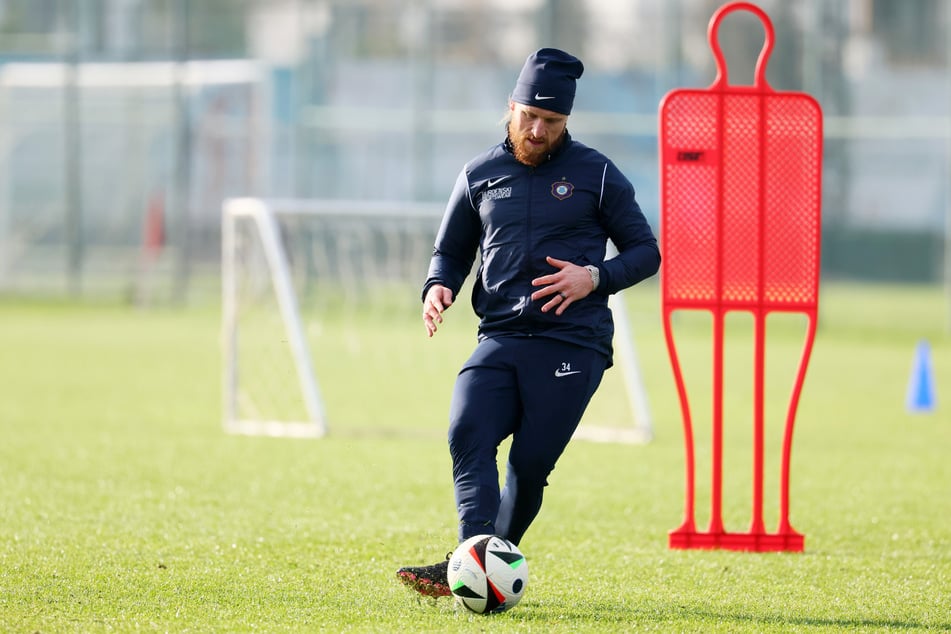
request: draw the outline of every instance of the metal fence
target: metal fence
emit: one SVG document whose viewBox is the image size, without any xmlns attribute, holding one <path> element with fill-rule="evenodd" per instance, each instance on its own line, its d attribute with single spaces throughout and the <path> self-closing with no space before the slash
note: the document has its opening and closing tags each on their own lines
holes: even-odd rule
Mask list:
<svg viewBox="0 0 951 634">
<path fill-rule="evenodd" d="M 0 0 L 0 293 L 125 295 L 147 301 L 191 301 L 216 287 L 221 201 L 237 195 L 434 202 L 444 200 L 463 162 L 503 136 L 500 120 L 522 61 L 536 47 L 554 45 L 575 52 L 586 64 L 569 127 L 575 137 L 607 153 L 633 181 L 646 214 L 657 222 L 657 106 L 664 94 L 677 87 L 710 85 L 716 72 L 706 38 L 707 21 L 721 2 L 701 0 Z M 932 283 L 951 278 L 948 235 L 951 231 L 951 55 L 946 35 L 951 27 L 951 4 L 942 0 L 761 0 L 776 29 L 777 42 L 767 74 L 774 89 L 807 91 L 821 102 L 826 116 L 823 264 L 826 276 Z M 756 19 L 738 14 L 725 21 L 720 36 L 734 83 L 751 83 L 753 63 L 764 41 Z"/>
</svg>

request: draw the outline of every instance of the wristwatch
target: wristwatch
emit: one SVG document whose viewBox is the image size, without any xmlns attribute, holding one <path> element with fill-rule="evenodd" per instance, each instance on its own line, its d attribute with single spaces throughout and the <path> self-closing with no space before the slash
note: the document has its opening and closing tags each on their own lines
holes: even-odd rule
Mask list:
<svg viewBox="0 0 951 634">
<path fill-rule="evenodd" d="M 585 265 L 584 267 L 590 274 L 593 286 L 592 291 L 598 288 L 600 281 L 600 272 L 597 266 L 591 265 Z"/>
</svg>

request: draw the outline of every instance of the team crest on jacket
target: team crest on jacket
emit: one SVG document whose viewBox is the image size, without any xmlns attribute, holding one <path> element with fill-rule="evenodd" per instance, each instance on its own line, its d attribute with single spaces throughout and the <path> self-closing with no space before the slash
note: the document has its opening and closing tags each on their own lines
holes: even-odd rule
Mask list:
<svg viewBox="0 0 951 634">
<path fill-rule="evenodd" d="M 566 181 L 557 181 L 552 184 L 551 189 L 551 193 L 557 200 L 564 200 L 572 195 L 574 186 L 570 183 Z"/>
</svg>

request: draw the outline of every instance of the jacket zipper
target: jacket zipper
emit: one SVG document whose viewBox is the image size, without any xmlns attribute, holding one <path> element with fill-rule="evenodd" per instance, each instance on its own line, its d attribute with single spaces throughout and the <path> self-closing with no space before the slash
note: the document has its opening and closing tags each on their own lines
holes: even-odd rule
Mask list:
<svg viewBox="0 0 951 634">
<path fill-rule="evenodd" d="M 528 179 L 525 230 L 525 243 L 524 250 L 525 266 L 527 271 L 531 276 L 531 268 L 534 254 L 532 247 L 533 242 L 531 236 L 533 230 L 532 213 L 533 215 L 535 167 L 530 167 L 528 171 Z M 533 309 L 532 302 L 530 297 L 532 290 L 529 279 L 528 297 L 529 315 Z M 531 324 L 534 320 L 530 318 L 529 323 Z M 534 332 L 529 332 L 528 335 L 532 336 Z"/>
</svg>

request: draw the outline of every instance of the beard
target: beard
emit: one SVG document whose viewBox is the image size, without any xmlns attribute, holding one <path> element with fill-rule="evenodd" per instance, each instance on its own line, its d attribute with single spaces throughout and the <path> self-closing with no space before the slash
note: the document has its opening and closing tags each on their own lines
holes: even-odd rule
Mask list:
<svg viewBox="0 0 951 634">
<path fill-rule="evenodd" d="M 531 136 L 530 132 L 519 133 L 510 120 L 508 127 L 508 134 L 516 160 L 528 166 L 535 167 L 541 164 L 561 144 L 564 134 L 560 135 L 557 140 L 552 143 L 545 143 L 538 146 L 534 146 L 527 141 Z"/>
</svg>

